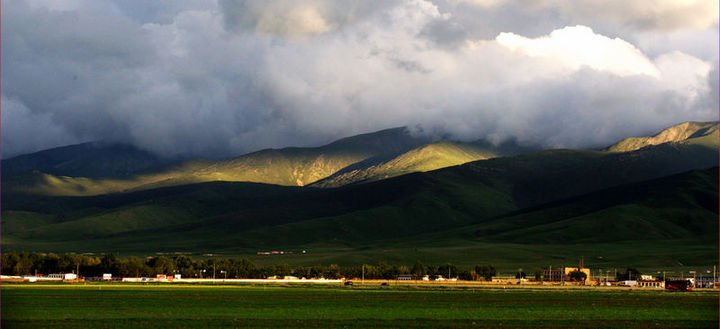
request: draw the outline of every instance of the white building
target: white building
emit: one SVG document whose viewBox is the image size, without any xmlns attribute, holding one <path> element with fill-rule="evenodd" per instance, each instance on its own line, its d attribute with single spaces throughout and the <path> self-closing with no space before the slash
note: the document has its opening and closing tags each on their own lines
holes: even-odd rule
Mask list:
<svg viewBox="0 0 720 329">
<path fill-rule="evenodd" d="M 77 275 L 73 273 L 66 273 L 62 274 L 49 274 L 48 276 L 49 278 L 53 278 L 65 280 L 75 280 L 77 279 Z"/>
</svg>

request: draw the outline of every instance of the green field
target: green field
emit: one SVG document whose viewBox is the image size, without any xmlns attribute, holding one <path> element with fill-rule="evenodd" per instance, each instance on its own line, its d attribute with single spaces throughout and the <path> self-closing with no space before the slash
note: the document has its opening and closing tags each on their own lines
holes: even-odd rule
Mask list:
<svg viewBox="0 0 720 329">
<path fill-rule="evenodd" d="M 420 328 L 424 327 L 585 328 L 718 328 L 718 303 L 717 292 L 670 293 L 662 291 L 579 289 L 496 289 L 381 286 L 352 287 L 332 286 L 319 287 L 301 286 L 192 286 L 105 284 L 72 285 L 6 284 L 2 286 L 2 326 L 6 328 L 29 328 L 52 327 L 58 328 L 159 327 L 317 327 L 370 327 L 381 328 L 404 327 Z"/>
</svg>

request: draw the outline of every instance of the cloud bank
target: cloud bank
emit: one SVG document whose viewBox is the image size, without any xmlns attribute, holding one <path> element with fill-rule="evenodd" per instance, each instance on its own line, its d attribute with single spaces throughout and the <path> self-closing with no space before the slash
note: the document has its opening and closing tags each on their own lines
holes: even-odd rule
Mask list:
<svg viewBox="0 0 720 329">
<path fill-rule="evenodd" d="M 126 142 L 163 155 L 226 157 L 269 147 L 318 145 L 345 136 L 398 126 L 409 126 L 421 131 L 466 140 L 484 138 L 499 142 L 508 138 L 549 147 L 602 147 L 626 136 L 644 134 L 686 120 L 718 120 L 717 3 L 712 1 L 662 1 L 650 9 L 639 1 L 590 1 L 583 7 L 572 1 L 531 1 L 521 6 L 505 0 L 459 1 L 224 1 L 199 3 L 191 1 L 15 1 L 2 3 L 2 157 L 93 139 Z"/>
</svg>

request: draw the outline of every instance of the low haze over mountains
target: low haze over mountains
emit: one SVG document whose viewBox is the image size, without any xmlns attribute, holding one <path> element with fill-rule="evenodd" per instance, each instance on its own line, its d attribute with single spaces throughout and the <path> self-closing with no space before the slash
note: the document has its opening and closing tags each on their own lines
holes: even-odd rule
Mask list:
<svg viewBox="0 0 720 329">
<path fill-rule="evenodd" d="M 537 255 L 539 262 L 549 256 L 541 254 L 566 243 L 582 243 L 586 249 L 599 244 L 638 241 L 664 257 L 672 246 L 683 245 L 668 262 L 681 258 L 696 261 L 716 252 L 718 224 L 718 123 L 687 123 L 667 128 L 655 136 L 627 138 L 603 150 L 536 150 L 511 143 L 497 145 L 481 142 L 432 141 L 412 136 L 402 127 L 346 138 L 321 147 L 266 150 L 220 161 L 198 160 L 173 162 L 121 145 L 83 144 L 3 160 L 3 248 L 7 250 L 88 251 L 123 250 L 127 252 L 176 251 L 226 251 L 251 253 L 261 249 L 298 248 L 337 249 L 366 258 L 361 250 L 398 249 L 396 258 L 433 257 L 455 250 L 469 256 L 495 248 L 520 248 L 523 255 Z M 558 252 L 568 256 L 583 249 Z"/>
</svg>

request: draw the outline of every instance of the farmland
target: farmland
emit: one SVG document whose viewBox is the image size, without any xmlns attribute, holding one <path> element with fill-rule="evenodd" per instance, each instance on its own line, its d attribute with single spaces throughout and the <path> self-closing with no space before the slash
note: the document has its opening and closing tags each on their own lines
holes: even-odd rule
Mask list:
<svg viewBox="0 0 720 329">
<path fill-rule="evenodd" d="M 50 327 L 67 328 L 138 327 L 405 327 L 493 327 L 514 328 L 537 327 L 616 328 L 656 327 L 669 328 L 697 328 L 718 327 L 718 301 L 716 292 L 669 293 L 655 290 L 573 289 L 514 289 L 465 287 L 419 286 L 380 286 L 376 283 L 350 287 L 336 286 L 312 287 L 300 284 L 291 286 L 227 285 L 203 286 L 189 285 L 71 284 L 6 284 L 2 286 L 2 323 L 3 327 L 24 328 Z"/>
</svg>

